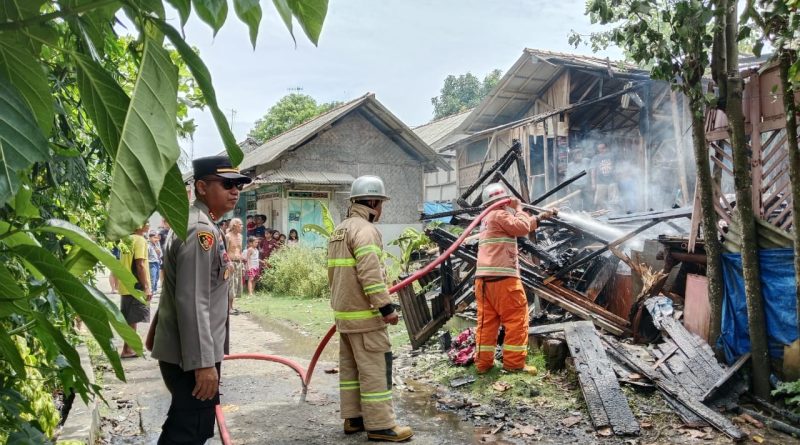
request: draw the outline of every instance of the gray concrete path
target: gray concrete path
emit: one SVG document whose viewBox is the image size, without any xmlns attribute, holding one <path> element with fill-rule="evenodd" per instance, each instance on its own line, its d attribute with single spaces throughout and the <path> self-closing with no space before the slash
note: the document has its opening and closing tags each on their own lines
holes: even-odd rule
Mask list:
<svg viewBox="0 0 800 445">
<path fill-rule="evenodd" d="M 301 385 L 296 373 L 288 367 L 275 363 L 255 361 L 225 361 L 222 370 L 222 406 L 234 444 L 353 444 L 366 442 L 365 434 L 346 436 L 342 433 L 338 410 L 338 375 L 323 372 L 337 367 L 334 361 L 338 346 L 335 341 L 328 348 L 323 361 L 318 364 L 306 402 L 300 402 Z M 162 383 L 156 360 L 147 357 L 123 360 L 128 383 L 118 381 L 110 369 L 103 373 L 103 384 L 109 405 L 101 409 L 104 444 L 155 444 L 169 404 L 169 395 Z M 258 323 L 247 315 L 231 316 L 232 353 L 250 353 L 255 352 L 292 357 L 305 367 L 319 339 L 302 336 L 282 323 Z M 396 388 L 398 417 L 415 427 L 417 433 L 412 442 L 428 444 L 461 444 L 474 442 L 474 429 L 451 415 L 436 412 L 434 400 L 424 392 L 399 394 Z M 149 325 L 141 324 L 138 330 L 143 337 Z M 157 294 L 152 303 L 153 310 L 158 306 Z M 107 280 L 101 278 L 101 283 L 107 292 Z M 215 437 L 210 443 L 220 444 L 219 438 Z M 118 296 L 111 294 L 112 299 L 118 300 Z"/>
</svg>

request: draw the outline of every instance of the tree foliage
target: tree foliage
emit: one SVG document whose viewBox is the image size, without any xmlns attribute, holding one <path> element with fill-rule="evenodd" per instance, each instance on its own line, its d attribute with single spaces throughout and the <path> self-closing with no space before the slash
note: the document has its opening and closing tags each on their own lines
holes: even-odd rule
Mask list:
<svg viewBox="0 0 800 445">
<path fill-rule="evenodd" d="M 208 105 L 230 157 L 237 165 L 243 156 L 218 105 L 210 75 L 200 56 L 185 42 L 180 31 L 166 21 L 165 4 L 177 8 L 181 27 L 193 11 L 216 32 L 226 22 L 228 1 L 224 0 L 0 0 L 0 259 L 0 443 L 47 443 L 58 420 L 51 395 L 58 390 L 70 397 L 100 396 L 100 388 L 87 379 L 75 347 L 79 340 L 73 323 L 79 318 L 102 349 L 118 378 L 124 379 L 123 369 L 112 339 L 116 334 L 141 353 L 141 339 L 127 324 L 115 304 L 94 286 L 94 267 L 104 266 L 132 290 L 135 278 L 106 248 L 108 242 L 132 233 L 157 207 L 179 235 L 186 233 L 188 201 L 176 162 L 180 153 L 177 139 L 191 134 L 194 125 L 187 117 L 187 108 Z M 327 9 L 327 0 L 275 0 L 274 7 L 290 29 L 295 19 L 316 45 Z M 232 0 L 237 17 L 249 26 L 251 43 L 255 45 L 262 12 L 258 1 Z M 134 25 L 135 37 L 118 36 L 113 26 L 124 16 Z"/>
<path fill-rule="evenodd" d="M 276 136 L 308 121 L 323 113 L 328 111 L 340 104 L 339 102 L 318 103 L 315 99 L 308 95 L 297 93 L 292 93 L 285 96 L 269 109 L 263 117 L 257 120 L 248 135 L 260 144 Z"/>
<path fill-rule="evenodd" d="M 470 72 L 456 76 L 457 75 L 449 75 L 445 78 L 443 87 L 440 91 L 440 95 L 431 99 L 431 102 L 434 107 L 434 119 L 439 119 L 465 111 L 478 105 L 495 86 L 499 81 L 502 75 L 502 71 L 496 68 L 486 75 L 482 81 Z"/>
</svg>

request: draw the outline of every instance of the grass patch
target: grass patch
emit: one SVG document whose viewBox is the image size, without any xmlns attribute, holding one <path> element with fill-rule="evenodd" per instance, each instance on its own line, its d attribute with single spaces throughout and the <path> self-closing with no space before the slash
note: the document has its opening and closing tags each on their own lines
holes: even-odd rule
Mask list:
<svg viewBox="0 0 800 445">
<path fill-rule="evenodd" d="M 288 323 L 294 327 L 312 336 L 323 336 L 333 323 L 333 313 L 328 299 L 315 299 L 299 298 L 263 292 L 237 299 L 234 305 L 238 309 L 248 311 L 257 318 L 270 319 Z M 394 326 L 389 326 L 389 334 L 394 348 L 409 343 L 409 338 L 403 321 Z"/>
<path fill-rule="evenodd" d="M 437 382 L 449 387 L 451 380 L 467 376 L 475 376 L 476 382 L 458 389 L 481 403 L 487 403 L 500 398 L 515 402 L 540 405 L 562 410 L 573 411 L 583 408 L 582 397 L 574 377 L 565 371 L 550 374 L 545 367 L 545 357 L 539 350 L 528 354 L 526 363 L 537 368 L 538 372 L 535 376 L 525 372 L 515 373 L 507 373 L 502 371 L 500 362 L 495 364 L 495 368 L 485 374 L 478 375 L 475 366 L 461 367 L 452 365 L 444 354 L 435 360 L 428 362 L 428 368 L 422 372 L 426 375 L 430 376 Z M 493 386 L 497 382 L 506 382 L 511 388 L 503 392 L 496 390 Z"/>
</svg>

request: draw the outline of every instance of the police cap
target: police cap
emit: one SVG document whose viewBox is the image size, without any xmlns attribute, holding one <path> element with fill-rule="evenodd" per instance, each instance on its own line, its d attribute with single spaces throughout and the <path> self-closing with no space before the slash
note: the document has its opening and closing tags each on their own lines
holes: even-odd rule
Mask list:
<svg viewBox="0 0 800 445">
<path fill-rule="evenodd" d="M 193 160 L 193 174 L 195 179 L 201 179 L 205 177 L 214 175 L 224 178 L 237 180 L 242 183 L 247 184 L 253 181 L 252 179 L 240 173 L 238 168 L 232 166 L 230 159 L 226 156 L 210 156 Z"/>
</svg>

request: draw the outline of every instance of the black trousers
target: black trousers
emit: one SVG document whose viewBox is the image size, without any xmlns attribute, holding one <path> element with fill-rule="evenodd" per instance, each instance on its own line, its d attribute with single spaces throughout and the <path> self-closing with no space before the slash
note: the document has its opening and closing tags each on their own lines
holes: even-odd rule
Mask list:
<svg viewBox="0 0 800 445">
<path fill-rule="evenodd" d="M 212 400 L 201 401 L 191 395 L 196 383 L 194 370 L 184 371 L 180 366 L 162 361 L 158 361 L 163 380 L 172 397 L 166 420 L 162 427 L 162 432 L 158 441 L 158 445 L 202 445 L 210 438 L 214 436 L 215 418 L 215 406 L 219 404 L 219 392 Z M 219 376 L 221 369 L 220 363 L 216 363 L 217 372 Z"/>
</svg>

